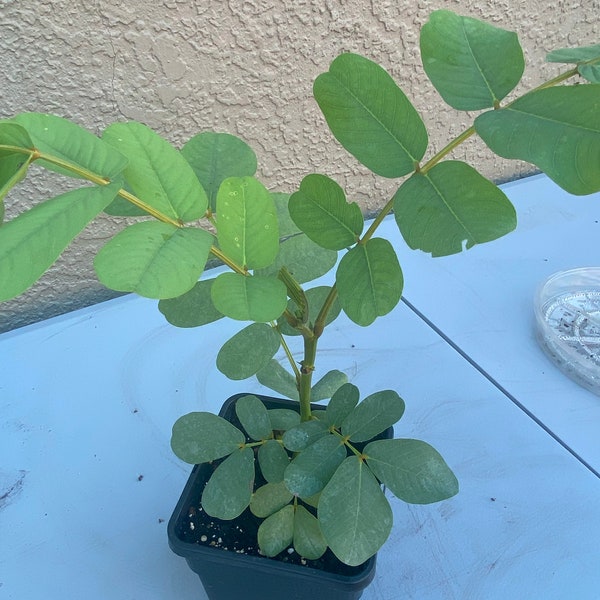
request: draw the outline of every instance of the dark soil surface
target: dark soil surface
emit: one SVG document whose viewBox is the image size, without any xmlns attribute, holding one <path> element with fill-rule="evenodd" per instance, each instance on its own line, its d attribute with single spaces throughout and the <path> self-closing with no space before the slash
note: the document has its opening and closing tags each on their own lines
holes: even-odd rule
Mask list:
<svg viewBox="0 0 600 600">
<path fill-rule="evenodd" d="M 257 531 L 262 520 L 256 517 L 247 508 L 239 518 L 229 521 L 217 519 L 206 514 L 199 503 L 188 508 L 187 519 L 181 526 L 179 537 L 185 542 L 220 548 L 225 551 L 235 552 L 255 556 L 262 556 L 267 560 L 278 560 L 283 562 L 307 566 L 313 568 L 344 575 L 356 575 L 362 571 L 362 567 L 350 567 L 340 562 L 329 550 L 318 560 L 308 560 L 300 556 L 291 547 L 274 558 L 268 558 L 261 555 L 257 542 Z"/>
</svg>

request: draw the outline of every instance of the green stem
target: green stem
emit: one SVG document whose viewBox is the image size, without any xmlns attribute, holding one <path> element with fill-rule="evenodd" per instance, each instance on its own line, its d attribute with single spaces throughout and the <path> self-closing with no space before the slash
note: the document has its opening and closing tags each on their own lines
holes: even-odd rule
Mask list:
<svg viewBox="0 0 600 600">
<path fill-rule="evenodd" d="M 301 421 L 307 421 L 311 419 L 312 415 L 310 404 L 311 398 L 312 376 L 315 366 L 315 360 L 317 348 L 317 339 L 314 335 L 304 336 L 304 358 L 301 363 L 300 376 L 299 391 L 300 411 Z"/>
<path fill-rule="evenodd" d="M 324 330 L 327 316 L 334 302 L 337 297 L 337 287 L 334 283 L 318 315 L 313 328 L 315 337 L 318 338 L 321 336 Z"/>
<path fill-rule="evenodd" d="M 298 386 L 300 385 L 301 373 L 299 369 L 288 345 L 282 333 L 276 323 L 271 323 L 271 325 L 277 332 L 280 338 L 280 343 L 283 348 L 287 358 L 294 373 Z"/>
</svg>

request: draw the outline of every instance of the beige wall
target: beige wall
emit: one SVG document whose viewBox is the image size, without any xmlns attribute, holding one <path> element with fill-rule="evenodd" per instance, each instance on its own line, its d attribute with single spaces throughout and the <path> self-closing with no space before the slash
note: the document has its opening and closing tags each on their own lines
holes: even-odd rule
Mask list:
<svg viewBox="0 0 600 600">
<path fill-rule="evenodd" d="M 320 171 L 337 179 L 368 212 L 382 205 L 394 189 L 394 183 L 370 175 L 332 139 L 311 95 L 312 80 L 342 51 L 354 51 L 380 62 L 398 81 L 420 111 L 430 131 L 432 149 L 438 149 L 469 124 L 468 116 L 445 109 L 423 75 L 418 50 L 419 29 L 433 9 L 448 8 L 518 32 L 529 64 L 525 80 L 530 85 L 557 73 L 557 65 L 540 66 L 547 50 L 572 45 L 590 45 L 599 42 L 598 0 L 465 0 L 164 0 L 119 2 L 112 0 L 0 0 L 0 118 L 25 110 L 55 113 L 72 119 L 98 133 L 113 120 L 141 120 L 178 145 L 200 130 L 212 129 L 237 134 L 251 144 L 259 156 L 259 176 L 273 190 L 292 191 L 306 173 Z M 0 332 L 110 297 L 98 284 L 91 268 L 92 252 L 116 225 L 102 218 L 88 229 L 48 275 L 27 296 L 0 306 Z M 522 165 L 487 159 L 480 143 L 456 154 L 456 158 L 473 159 L 484 174 L 497 181 L 519 177 L 528 172 Z M 38 177 L 9 196 L 6 202 L 8 214 L 19 212 L 37 198 L 58 190 L 55 178 Z"/>
</svg>

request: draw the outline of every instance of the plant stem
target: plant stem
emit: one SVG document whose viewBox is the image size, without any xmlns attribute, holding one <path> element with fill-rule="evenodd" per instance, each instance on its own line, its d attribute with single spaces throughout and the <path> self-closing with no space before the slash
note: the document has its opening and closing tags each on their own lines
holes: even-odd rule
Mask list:
<svg viewBox="0 0 600 600">
<path fill-rule="evenodd" d="M 312 418 L 311 407 L 310 408 L 311 394 L 312 376 L 315 366 L 315 360 L 317 348 L 317 337 L 313 335 L 306 335 L 304 338 L 304 358 L 301 363 L 300 376 L 299 391 L 300 411 L 301 421 L 307 421 Z"/>
<path fill-rule="evenodd" d="M 280 342 L 296 378 L 297 383 L 298 387 L 300 386 L 301 374 L 300 370 L 299 370 L 289 347 L 284 337 L 276 323 L 272 323 L 271 325 L 277 332 L 280 338 Z"/>
</svg>

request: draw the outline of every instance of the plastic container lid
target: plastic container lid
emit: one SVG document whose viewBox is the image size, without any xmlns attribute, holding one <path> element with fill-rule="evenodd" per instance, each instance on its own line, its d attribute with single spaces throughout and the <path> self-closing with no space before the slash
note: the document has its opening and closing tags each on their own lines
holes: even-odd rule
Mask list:
<svg viewBox="0 0 600 600">
<path fill-rule="evenodd" d="M 548 355 L 564 373 L 596 394 L 600 395 L 600 267 L 586 267 L 560 272 L 553 275 L 540 286 L 535 297 L 534 307 L 537 327 L 536 331 L 538 342 Z"/>
</svg>

